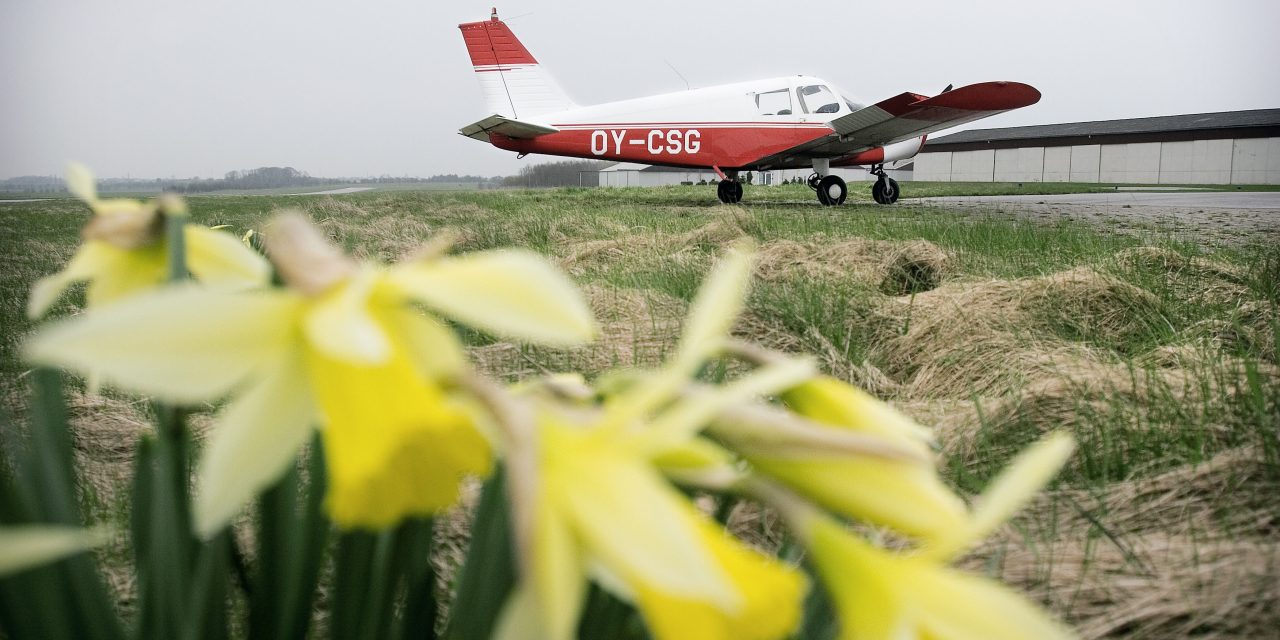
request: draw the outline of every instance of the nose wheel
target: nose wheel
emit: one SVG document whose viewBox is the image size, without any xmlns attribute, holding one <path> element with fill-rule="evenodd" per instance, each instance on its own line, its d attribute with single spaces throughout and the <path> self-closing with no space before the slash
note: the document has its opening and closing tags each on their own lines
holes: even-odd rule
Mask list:
<svg viewBox="0 0 1280 640">
<path fill-rule="evenodd" d="M 742 184 L 736 180 L 726 179 L 720 181 L 718 188 L 718 197 L 722 203 L 731 204 L 741 202 L 744 191 Z"/>
<path fill-rule="evenodd" d="M 825 206 L 835 206 L 843 204 L 847 196 L 847 186 L 843 179 L 833 174 L 822 176 L 815 173 L 808 180 L 809 187 L 814 189 L 821 204 Z"/>
<path fill-rule="evenodd" d="M 877 181 L 872 185 L 872 194 L 875 201 L 880 204 L 893 204 L 898 200 L 900 193 L 899 186 L 896 180 L 888 177 L 883 170 L 883 165 L 876 165 L 870 172 L 878 177 Z"/>
</svg>

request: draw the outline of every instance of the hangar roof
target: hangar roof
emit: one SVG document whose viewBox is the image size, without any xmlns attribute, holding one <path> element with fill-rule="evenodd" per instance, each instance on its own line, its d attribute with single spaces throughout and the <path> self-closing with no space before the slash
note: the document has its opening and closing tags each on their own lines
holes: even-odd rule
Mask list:
<svg viewBox="0 0 1280 640">
<path fill-rule="evenodd" d="M 1028 146 L 1060 146 L 1081 144 L 1169 141 L 1206 139 L 1265 137 L 1280 136 L 1280 109 L 1251 110 L 1165 116 L 989 129 L 974 129 L 928 140 L 924 151 L 968 150 L 986 148 L 1006 148 Z"/>
</svg>

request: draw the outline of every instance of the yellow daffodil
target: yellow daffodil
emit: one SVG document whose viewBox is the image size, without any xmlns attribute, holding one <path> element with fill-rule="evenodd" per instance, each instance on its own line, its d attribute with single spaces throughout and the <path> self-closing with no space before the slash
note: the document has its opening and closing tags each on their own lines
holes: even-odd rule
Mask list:
<svg viewBox="0 0 1280 640">
<path fill-rule="evenodd" d="M 663 640 L 678 638 L 763 640 L 786 637 L 798 623 L 806 582 L 798 571 L 737 542 L 675 490 L 663 476 L 659 465 L 685 469 L 719 465 L 725 456 L 695 436 L 718 411 L 795 384 L 812 375 L 812 365 L 800 360 L 769 366 L 715 390 L 687 398 L 678 393 L 708 356 L 718 349 L 741 306 L 751 267 L 750 253 L 735 249 L 710 277 L 693 306 L 684 337 L 671 362 L 661 372 L 639 375 L 597 408 L 541 396 L 533 404 L 532 460 L 521 462 L 519 449 L 509 452 L 518 548 L 523 571 L 521 584 L 504 612 L 497 637 L 563 640 L 574 636 L 589 575 L 616 595 L 635 604 L 654 638 Z"/>
<path fill-rule="evenodd" d="M 144 202 L 128 199 L 99 199 L 92 173 L 83 167 L 73 164 L 68 169 L 67 188 L 93 210 L 93 216 L 82 232 L 84 241 L 62 271 L 39 280 L 32 288 L 28 303 L 28 315 L 33 319 L 44 315 L 71 284 L 88 280 L 87 303 L 89 307 L 98 307 L 155 287 L 167 278 L 166 243 L 163 236 L 163 215 L 185 215 L 180 199 L 172 198 L 164 208 L 159 201 Z M 236 240 L 232 235 L 193 224 L 184 227 L 184 240 L 187 250 L 187 267 L 195 279 L 209 286 L 234 290 L 265 286 L 271 272 L 265 260 Z"/>
<path fill-rule="evenodd" d="M 414 302 L 493 332 L 563 345 L 589 339 L 595 328 L 588 309 L 573 285 L 538 255 L 519 251 L 494 251 L 427 259 L 390 269 L 354 263 L 334 249 L 314 226 L 296 214 L 278 217 L 266 233 L 268 252 L 287 288 L 233 293 L 194 287 L 171 287 L 50 327 L 28 345 L 27 356 L 31 361 L 98 372 L 118 386 L 176 402 L 208 401 L 230 393 L 234 395 L 219 417 L 198 467 L 195 524 L 201 536 L 216 534 L 247 501 L 286 471 L 315 425 L 322 428 L 329 479 L 327 508 L 341 526 L 374 528 L 390 525 L 409 514 L 429 514 L 454 502 L 460 475 L 488 471 L 488 442 L 477 430 L 469 400 L 446 385 L 466 367 L 462 348 L 444 324 L 412 308 Z"/>
<path fill-rule="evenodd" d="M 11 525 L 0 527 L 0 579 L 14 574 L 62 559 L 103 544 L 110 538 L 104 529 L 85 529 L 77 527 L 54 525 L 30 524 L 26 525 Z"/>
<path fill-rule="evenodd" d="M 754 470 L 778 480 L 830 510 L 930 540 L 951 534 L 965 523 L 967 515 L 965 503 L 941 481 L 932 461 L 927 431 L 885 403 L 852 386 L 829 377 L 811 379 L 781 394 L 783 401 L 806 422 L 801 426 L 814 446 L 788 447 L 769 440 L 759 444 L 741 436 L 742 427 L 718 429 L 750 463 Z M 867 456 L 863 451 L 833 446 L 841 436 L 860 436 L 863 447 L 879 445 L 910 455 Z M 771 438 L 778 439 L 782 434 L 770 433 Z"/>
<path fill-rule="evenodd" d="M 949 553 L 966 547 L 974 535 L 982 534 L 1015 509 L 1061 467 L 1073 446 L 1067 436 L 1054 436 L 1029 449 L 988 492 L 989 514 L 981 517 L 982 525 L 963 528 L 946 552 L 898 554 L 879 548 L 855 535 L 839 523 L 815 509 L 785 498 L 774 500 L 809 549 L 811 559 L 839 615 L 841 640 L 883 640 L 905 638 L 938 638 L 984 640 L 1072 638 L 1071 632 L 1021 595 L 998 583 L 948 568 Z"/>
</svg>

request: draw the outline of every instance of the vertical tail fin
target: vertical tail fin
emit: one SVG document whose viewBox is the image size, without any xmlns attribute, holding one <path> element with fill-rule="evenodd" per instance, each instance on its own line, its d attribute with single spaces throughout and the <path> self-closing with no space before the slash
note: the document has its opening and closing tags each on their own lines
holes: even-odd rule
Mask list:
<svg viewBox="0 0 1280 640">
<path fill-rule="evenodd" d="M 507 25 L 498 18 L 494 8 L 490 20 L 459 25 L 484 96 L 488 110 L 492 113 L 515 119 L 535 117 L 542 114 L 565 110 L 576 106 L 565 94 L 556 81 L 515 36 Z"/>
</svg>

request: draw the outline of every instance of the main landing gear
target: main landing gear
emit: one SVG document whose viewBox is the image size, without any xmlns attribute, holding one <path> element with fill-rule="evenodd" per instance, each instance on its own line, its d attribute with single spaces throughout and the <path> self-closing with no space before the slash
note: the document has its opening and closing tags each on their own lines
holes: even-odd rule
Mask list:
<svg viewBox="0 0 1280 640">
<path fill-rule="evenodd" d="M 847 196 L 847 185 L 840 177 L 833 174 L 822 176 L 815 172 L 808 178 L 808 185 L 816 192 L 819 202 L 825 206 L 836 206 L 844 203 Z"/>
<path fill-rule="evenodd" d="M 721 202 L 728 204 L 734 204 L 740 202 L 742 199 L 744 191 L 742 184 L 734 178 L 727 178 L 720 181 L 717 193 Z"/>
<path fill-rule="evenodd" d="M 878 165 L 874 165 L 870 172 L 878 177 L 872 188 L 872 194 L 875 201 L 880 204 L 893 204 L 898 200 L 900 193 L 898 183 L 893 179 L 888 177 L 884 171 L 882 163 Z"/>
</svg>

